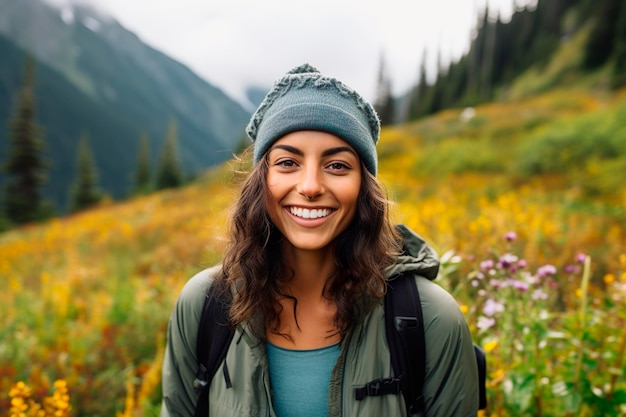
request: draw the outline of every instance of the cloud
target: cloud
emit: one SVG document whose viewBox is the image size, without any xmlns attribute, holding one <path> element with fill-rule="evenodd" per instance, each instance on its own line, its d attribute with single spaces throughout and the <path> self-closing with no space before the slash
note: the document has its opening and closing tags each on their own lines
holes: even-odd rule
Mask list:
<svg viewBox="0 0 626 417">
<path fill-rule="evenodd" d="M 513 0 L 384 0 L 320 0 L 316 2 L 291 0 L 178 0 L 47 0 L 56 3 L 86 2 L 106 10 L 124 26 L 135 33 L 145 42 L 184 63 L 201 76 L 240 100 L 246 86 L 251 84 L 269 87 L 272 82 L 294 66 L 307 61 L 327 74 L 339 78 L 360 92 L 370 100 L 374 99 L 379 61 L 384 54 L 395 95 L 405 92 L 416 82 L 421 59 L 425 48 L 431 74 L 435 72 L 438 52 L 445 64 L 465 52 L 469 46 L 471 30 L 477 20 L 477 12 L 489 2 L 491 8 L 511 14 Z"/>
</svg>

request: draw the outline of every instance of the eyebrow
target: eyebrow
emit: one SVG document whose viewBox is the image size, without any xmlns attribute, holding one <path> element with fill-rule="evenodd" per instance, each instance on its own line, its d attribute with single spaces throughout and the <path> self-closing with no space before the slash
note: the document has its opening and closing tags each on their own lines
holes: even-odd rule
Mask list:
<svg viewBox="0 0 626 417">
<path fill-rule="evenodd" d="M 338 153 L 344 152 L 348 152 L 358 157 L 355 151 L 351 148 L 347 146 L 338 146 L 340 147 L 335 147 L 327 149 L 322 152 L 323 157 L 334 155 Z M 303 156 L 304 155 L 303 151 L 295 147 L 289 145 L 281 144 L 277 144 L 270 149 L 269 152 L 276 149 L 281 149 L 299 156 Z"/>
</svg>

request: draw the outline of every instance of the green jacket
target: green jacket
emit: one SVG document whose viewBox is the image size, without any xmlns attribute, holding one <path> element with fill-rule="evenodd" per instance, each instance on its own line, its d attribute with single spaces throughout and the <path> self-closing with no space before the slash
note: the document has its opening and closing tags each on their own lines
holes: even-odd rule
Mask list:
<svg viewBox="0 0 626 417">
<path fill-rule="evenodd" d="M 415 234 L 403 227 L 408 254 L 399 257 L 388 273 L 389 277 L 401 272 L 413 271 L 421 298 L 426 344 L 426 373 L 423 391 L 427 417 L 457 417 L 476 416 L 478 408 L 478 372 L 470 333 L 464 317 L 453 297 L 438 285 L 430 281 L 437 275 L 438 261 L 436 253 Z M 328 417 L 400 417 L 406 415 L 402 394 L 371 397 L 356 402 L 354 390 L 377 378 L 389 377 L 393 374 L 385 333 L 384 309 L 382 301 L 341 341 L 341 353 L 333 370 L 329 388 Z M 195 350 L 198 325 L 205 295 L 219 266 L 203 271 L 191 278 L 182 290 L 170 319 L 167 344 L 162 372 L 163 404 L 160 416 L 193 416 L 197 395 L 192 386 L 198 366 Z M 272 405 L 265 344 L 248 331 L 239 327 L 229 347 L 226 360 L 233 387 L 227 388 L 221 366 L 210 384 L 209 401 L 209 416 L 224 417 L 275 417 Z"/>
</svg>

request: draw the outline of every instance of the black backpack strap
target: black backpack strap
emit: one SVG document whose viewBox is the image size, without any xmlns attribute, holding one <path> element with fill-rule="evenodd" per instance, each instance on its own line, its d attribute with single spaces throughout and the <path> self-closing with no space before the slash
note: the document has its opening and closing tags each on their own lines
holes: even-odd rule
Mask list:
<svg viewBox="0 0 626 417">
<path fill-rule="evenodd" d="M 385 300 L 385 309 L 387 340 L 390 347 L 391 358 L 394 374 L 404 379 L 405 385 L 402 391 L 407 409 L 407 416 L 414 417 L 424 416 L 423 384 L 425 375 L 425 344 L 422 311 L 420 298 L 414 276 L 410 274 L 402 274 L 393 280 L 389 281 L 389 288 Z"/>
<path fill-rule="evenodd" d="M 479 381 L 479 409 L 485 409 L 487 405 L 486 382 L 486 375 L 487 371 L 486 356 L 484 351 L 478 346 L 474 343 L 474 349 L 478 367 Z"/>
<path fill-rule="evenodd" d="M 228 323 L 229 312 L 232 299 L 229 291 L 220 291 L 213 284 L 207 293 L 203 306 L 198 330 L 196 352 L 199 364 L 199 368 L 196 374 L 196 378 L 193 382 L 194 390 L 200 394 L 196 406 L 194 417 L 208 417 L 208 395 L 210 382 L 226 355 L 231 341 L 234 335 L 234 330 Z"/>
<path fill-rule="evenodd" d="M 410 274 L 403 274 L 388 282 L 388 288 L 384 298 L 385 308 L 385 320 L 386 336 L 389 347 L 394 377 L 374 380 L 355 390 L 356 400 L 361 400 L 367 396 L 372 396 L 403 393 L 407 410 L 407 417 L 419 417 L 424 416 L 424 403 L 422 394 L 425 371 L 425 344 L 421 303 L 414 276 Z"/>
</svg>

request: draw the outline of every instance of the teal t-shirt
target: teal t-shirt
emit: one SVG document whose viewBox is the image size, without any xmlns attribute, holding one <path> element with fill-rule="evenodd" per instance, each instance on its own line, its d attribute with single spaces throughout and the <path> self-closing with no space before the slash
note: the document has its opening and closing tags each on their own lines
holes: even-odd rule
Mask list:
<svg viewBox="0 0 626 417">
<path fill-rule="evenodd" d="M 273 395 L 273 404 L 277 417 L 328 417 L 328 393 L 331 373 L 340 352 L 339 343 L 322 348 L 309 350 L 292 350 L 279 347 L 266 342 L 270 379 Z"/>
</svg>

